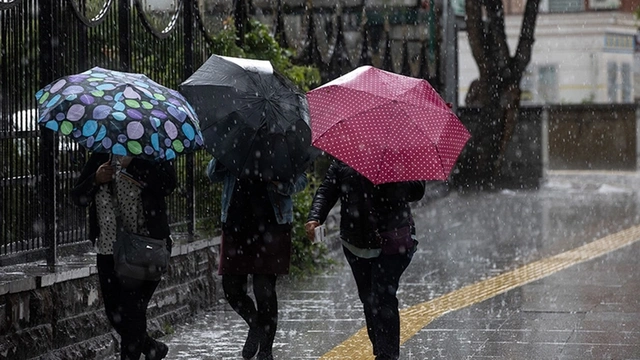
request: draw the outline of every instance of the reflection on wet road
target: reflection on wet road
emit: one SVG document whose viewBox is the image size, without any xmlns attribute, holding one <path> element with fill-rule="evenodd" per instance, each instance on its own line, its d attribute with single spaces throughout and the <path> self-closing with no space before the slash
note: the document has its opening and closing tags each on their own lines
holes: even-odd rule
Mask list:
<svg viewBox="0 0 640 360">
<path fill-rule="evenodd" d="M 634 243 L 640 239 L 640 225 L 616 233 L 569 251 L 525 265 L 516 269 L 459 289 L 427 302 L 409 307 L 401 311 L 401 345 L 407 341 L 435 319 L 449 312 L 470 306 L 552 274 L 573 265 L 590 260 Z M 372 358 L 366 328 L 362 328 L 353 336 L 320 358 L 323 360 L 334 359 L 368 359 Z M 363 352 L 365 346 L 369 348 Z M 361 353 L 363 356 L 354 356 Z"/>
</svg>

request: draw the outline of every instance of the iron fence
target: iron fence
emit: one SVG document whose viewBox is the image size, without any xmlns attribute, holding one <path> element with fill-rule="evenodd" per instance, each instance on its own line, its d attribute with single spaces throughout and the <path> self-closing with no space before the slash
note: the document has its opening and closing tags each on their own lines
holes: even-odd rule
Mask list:
<svg viewBox="0 0 640 360">
<path fill-rule="evenodd" d="M 81 72 L 95 66 L 130 72 L 144 73 L 156 81 L 174 88 L 210 55 L 207 36 L 196 12 L 200 10 L 196 1 L 182 0 L 160 2 L 162 8 L 152 8 L 143 0 L 15 0 L 0 2 L 0 167 L 0 237 L 0 265 L 46 258 L 49 265 L 55 264 L 56 253 L 65 247 L 86 243 L 86 211 L 72 205 L 67 195 L 87 158 L 86 151 L 73 143 L 37 126 L 37 105 L 34 95 L 38 89 L 63 75 Z M 208 203 L 214 204 L 214 199 L 200 196 L 212 191 L 200 191 L 197 208 L 194 199 L 196 180 L 204 178 L 202 166 L 194 166 L 195 162 L 202 163 L 208 156 L 203 152 L 179 158 L 176 165 L 179 170 L 179 189 L 169 200 L 170 219 L 175 232 L 193 235 L 197 219 L 215 221 L 212 211 L 207 211 Z M 231 12 L 217 15 L 216 20 L 231 16 Z M 198 186 L 209 185 L 200 180 Z"/>
<path fill-rule="evenodd" d="M 37 105 L 34 95 L 38 89 L 62 76 L 83 71 L 96 66 L 122 71 L 143 73 L 159 83 L 175 88 L 212 54 L 213 38 L 229 18 L 238 18 L 241 1 L 247 6 L 241 8 L 270 27 L 281 44 L 294 49 L 299 55 L 299 62 L 320 67 L 325 81 L 363 64 L 371 64 L 408 75 L 424 77 L 437 84 L 434 69 L 438 68 L 433 55 L 433 38 L 392 35 L 389 25 L 375 19 L 378 10 L 365 11 L 366 0 L 327 2 L 321 6 L 309 7 L 307 1 L 191 0 L 148 1 L 144 0 L 0 0 L 0 200 L 0 265 L 46 259 L 49 266 L 55 265 L 58 252 L 87 245 L 86 210 L 71 205 L 67 195 L 87 158 L 86 152 L 76 144 L 36 125 Z M 216 197 L 220 190 L 210 185 L 203 173 L 209 156 L 203 151 L 178 158 L 179 189 L 168 200 L 173 233 L 194 236 L 199 228 L 211 230 L 215 226 L 219 212 Z M 433 16 L 426 27 L 417 2 L 411 9 L 392 9 L 391 21 L 406 30 L 406 24 L 422 29 L 411 33 L 423 33 L 426 28 L 434 28 Z"/>
</svg>

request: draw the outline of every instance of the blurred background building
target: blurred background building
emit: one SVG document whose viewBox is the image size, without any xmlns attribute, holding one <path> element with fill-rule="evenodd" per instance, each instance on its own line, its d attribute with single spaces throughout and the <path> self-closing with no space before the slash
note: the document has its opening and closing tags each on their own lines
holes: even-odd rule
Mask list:
<svg viewBox="0 0 640 360">
<path fill-rule="evenodd" d="M 638 41 L 638 21 L 635 12 L 640 4 L 640 0 L 541 0 L 535 36 L 532 60 L 522 81 L 522 105 L 553 104 L 608 103 L 633 103 L 640 97 L 640 61 Z M 459 34 L 459 101 L 462 106 L 470 84 L 477 76 L 478 70 L 471 54 L 466 34 L 462 30 Z M 509 40 L 509 47 L 513 52 L 516 47 L 526 0 L 504 0 L 506 28 Z"/>
</svg>

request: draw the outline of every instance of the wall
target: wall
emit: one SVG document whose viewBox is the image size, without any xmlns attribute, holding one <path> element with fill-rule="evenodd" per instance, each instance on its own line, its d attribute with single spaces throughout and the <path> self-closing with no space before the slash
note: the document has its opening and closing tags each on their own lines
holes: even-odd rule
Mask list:
<svg viewBox="0 0 640 360">
<path fill-rule="evenodd" d="M 536 188 L 544 177 L 545 171 L 570 170 L 637 171 L 640 154 L 638 140 L 640 136 L 638 106 L 634 104 L 603 104 L 599 105 L 572 105 L 530 106 L 522 107 L 519 120 L 507 149 L 502 168 L 503 182 L 499 185 L 505 188 Z M 477 116 L 477 109 L 460 107 L 459 116 L 472 135 L 485 133 L 482 128 L 489 125 Z"/>
<path fill-rule="evenodd" d="M 95 255 L 64 258 L 52 273 L 39 263 L 5 267 L 0 267 L 0 360 L 14 360 L 31 359 L 47 354 L 47 358 L 58 359 L 102 359 L 115 353 L 119 346 L 119 337 L 112 331 L 104 314 L 95 265 Z M 217 283 L 217 247 L 219 239 L 197 241 L 187 245 L 175 246 L 172 253 L 171 267 L 153 297 L 148 309 L 149 329 L 152 336 L 161 336 L 197 313 L 214 305 L 221 296 L 220 289 Z"/>
<path fill-rule="evenodd" d="M 629 12 L 633 12 L 637 10 L 640 6 L 640 0 L 621 0 L 621 11 Z"/>
<path fill-rule="evenodd" d="M 636 105 L 603 105 L 601 106 L 574 106 L 552 107 L 548 109 L 548 170 L 580 170 L 633 171 L 637 170 L 637 132 Z"/>
<path fill-rule="evenodd" d="M 542 107 L 538 107 L 521 108 L 520 119 L 514 130 L 513 135 L 507 149 L 501 170 L 503 178 L 499 186 L 506 188 L 518 189 L 523 188 L 535 188 L 539 186 L 544 174 L 543 127 Z M 459 117 L 471 134 L 486 134 L 488 130 L 482 128 L 492 126 L 478 117 L 479 109 L 471 108 L 459 108 Z"/>
<path fill-rule="evenodd" d="M 509 15 L 512 14 L 523 14 L 526 3 L 526 0 L 503 0 L 503 4 L 505 9 L 505 13 Z"/>
</svg>

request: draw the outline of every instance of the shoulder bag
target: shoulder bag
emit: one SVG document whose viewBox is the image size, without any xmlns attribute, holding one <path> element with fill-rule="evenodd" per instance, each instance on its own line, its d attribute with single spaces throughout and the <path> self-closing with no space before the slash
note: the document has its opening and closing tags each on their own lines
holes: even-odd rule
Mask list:
<svg viewBox="0 0 640 360">
<path fill-rule="evenodd" d="M 170 252 L 166 245 L 166 241 L 162 239 L 158 239 L 126 231 L 120 215 L 120 211 L 114 186 L 111 186 L 112 197 L 116 216 L 116 238 L 113 251 L 115 270 L 118 276 L 131 278 L 139 280 L 159 281 L 164 273 L 167 271 L 170 259 Z"/>
</svg>

